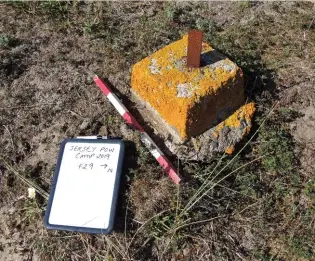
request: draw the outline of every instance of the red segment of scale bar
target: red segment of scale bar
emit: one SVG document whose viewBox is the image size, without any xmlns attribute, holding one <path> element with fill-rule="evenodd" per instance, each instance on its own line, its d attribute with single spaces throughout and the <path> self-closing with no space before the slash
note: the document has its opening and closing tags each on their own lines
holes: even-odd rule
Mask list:
<svg viewBox="0 0 315 261">
<path fill-rule="evenodd" d="M 125 120 L 128 125 L 140 131 L 141 133 L 141 139 L 145 146 L 149 149 L 150 153 L 154 156 L 163 169 L 169 176 L 173 180 L 175 184 L 179 184 L 180 180 L 181 180 L 176 171 L 176 170 L 169 160 L 166 158 L 164 154 L 153 141 L 138 122 L 122 103 L 118 98 L 112 91 L 109 86 L 105 83 L 97 76 L 95 75 L 94 80 L 96 84 L 103 92 L 107 97 L 111 103 L 119 113 Z"/>
</svg>

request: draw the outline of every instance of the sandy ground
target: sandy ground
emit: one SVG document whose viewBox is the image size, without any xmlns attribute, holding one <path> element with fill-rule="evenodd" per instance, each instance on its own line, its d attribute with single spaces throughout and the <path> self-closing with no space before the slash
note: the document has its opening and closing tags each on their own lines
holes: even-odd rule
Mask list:
<svg viewBox="0 0 315 261">
<path fill-rule="evenodd" d="M 177 35 L 168 38 L 168 27 L 160 29 L 158 41 L 153 35 L 148 39 L 155 43 L 151 48 L 139 26 L 137 32 L 129 32 L 128 23 L 132 16 L 137 27 L 141 22 L 141 18 L 156 19 L 158 10 L 148 5 L 137 5 L 126 7 L 112 6 L 111 14 L 114 18 L 106 24 L 110 30 L 101 37 L 84 34 L 85 24 L 71 27 L 72 19 L 80 21 L 80 13 L 59 21 L 44 15 L 36 15 L 8 5 L 0 4 L 0 35 L 8 35 L 13 39 L 11 43 L 0 46 L 0 163 L 3 159 L 21 173 L 25 174 L 45 190 L 49 191 L 50 182 L 54 169 L 60 142 L 65 138 L 80 135 L 105 135 L 120 136 L 137 144 L 137 138 L 125 128 L 123 121 L 93 83 L 94 73 L 108 78 L 119 95 L 132 111 L 136 112 L 136 106 L 129 101 L 130 72 L 132 64 L 158 48 L 175 39 Z M 299 168 L 305 177 L 312 178 L 314 174 L 315 137 L 315 48 L 310 43 L 314 40 L 314 29 L 315 23 L 313 18 L 296 36 L 298 48 L 302 54 L 297 56 L 290 54 L 285 59 L 285 66 L 277 66 L 275 82 L 277 97 L 282 107 L 290 108 L 298 113 L 298 117 L 288 123 L 295 145 L 295 149 L 300 162 Z M 5 164 L 0 164 L 0 204 L 0 259 L 4 261 L 19 260 L 39 260 L 40 239 L 38 235 L 47 236 L 47 232 L 41 222 L 33 223 L 34 218 L 40 221 L 45 207 L 35 210 L 27 204 L 27 187 L 8 171 Z M 221 3 L 216 6 L 209 7 L 215 24 L 224 28 L 238 24 L 244 25 L 258 16 L 272 18 L 284 31 L 287 18 L 281 18 L 281 12 L 291 13 L 290 8 L 295 8 L 300 16 L 314 14 L 311 7 L 292 7 L 292 3 L 282 6 L 278 10 L 267 5 L 258 5 L 246 10 L 246 16 L 241 17 L 234 5 Z M 151 212 L 146 210 L 146 197 L 146 191 L 141 192 L 131 189 L 131 193 L 141 194 L 144 198 L 135 200 L 135 217 L 141 219 L 148 218 Z M 153 208 L 158 209 L 158 205 L 165 199 L 162 192 L 159 188 L 162 182 L 164 188 L 163 172 L 158 169 L 155 175 L 161 182 L 150 184 L 158 199 Z M 158 168 L 149 159 L 149 167 L 137 165 L 137 171 L 145 173 Z M 251 249 L 252 231 L 248 230 L 243 244 L 246 249 Z M 260 96 L 266 99 L 274 99 L 266 88 Z M 135 180 L 135 185 L 141 187 L 148 185 L 146 180 Z M 124 29 L 129 39 L 117 40 Z M 273 49 L 282 53 L 283 47 L 276 48 L 279 42 L 275 42 Z M 86 7 L 84 12 L 92 13 L 94 9 Z M 84 260 L 73 254 L 71 260 Z M 201 8 L 201 18 L 206 13 Z M 95 19 L 101 14 L 90 16 Z M 142 46 L 138 43 L 142 41 L 146 41 Z M 128 13 L 128 20 L 123 14 Z M 275 54 L 267 53 L 264 57 Z"/>
</svg>

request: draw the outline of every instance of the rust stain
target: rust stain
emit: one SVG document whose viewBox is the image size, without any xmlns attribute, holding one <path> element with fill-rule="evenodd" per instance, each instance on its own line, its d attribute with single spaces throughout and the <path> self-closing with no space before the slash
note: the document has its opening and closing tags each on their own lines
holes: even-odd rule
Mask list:
<svg viewBox="0 0 315 261">
<path fill-rule="evenodd" d="M 199 68 L 200 66 L 200 59 L 202 47 L 202 42 L 203 34 L 201 31 L 197 30 L 190 30 L 188 33 L 188 41 L 187 60 L 187 67 L 194 68 Z"/>
</svg>

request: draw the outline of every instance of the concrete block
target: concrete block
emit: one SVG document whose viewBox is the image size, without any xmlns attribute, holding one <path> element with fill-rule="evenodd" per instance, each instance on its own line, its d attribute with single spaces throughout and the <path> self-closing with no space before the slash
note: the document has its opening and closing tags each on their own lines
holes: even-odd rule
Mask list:
<svg viewBox="0 0 315 261">
<path fill-rule="evenodd" d="M 156 140 L 165 153 L 170 155 L 174 155 L 183 160 L 191 160 L 209 162 L 215 154 L 224 152 L 228 154 L 232 154 L 236 144 L 244 138 L 250 131 L 252 124 L 252 118 L 255 112 L 255 104 L 252 102 L 242 106 L 231 115 L 223 121 L 195 137 L 191 137 L 184 142 L 175 140 L 173 135 L 170 135 L 170 131 L 165 127 L 168 126 L 160 116 L 149 105 L 134 95 L 134 100 L 137 104 L 137 108 L 146 123 L 147 121 L 154 131 L 155 135 L 163 140 L 163 142 L 159 143 L 159 139 Z"/>
<path fill-rule="evenodd" d="M 165 143 L 166 146 L 171 153 L 178 156 L 180 158 L 186 160 L 194 160 L 207 162 L 211 160 L 212 156 L 218 153 L 224 152 L 231 155 L 234 152 L 235 146 L 240 141 L 249 133 L 252 126 L 252 119 L 255 112 L 255 104 L 252 102 L 242 106 L 225 120 L 198 136 L 190 139 L 184 144 L 177 144 L 169 139 Z"/>
<path fill-rule="evenodd" d="M 242 106 L 244 99 L 244 81 L 241 69 L 234 63 L 222 54 L 215 50 L 207 43 L 202 43 L 201 67 L 193 69 L 186 67 L 186 59 L 188 38 L 186 34 L 182 39 L 171 44 L 159 50 L 153 54 L 145 58 L 133 66 L 131 80 L 131 87 L 134 94 L 139 103 L 146 107 L 150 115 L 150 122 L 154 122 L 158 125 L 164 125 L 157 127 L 172 136 L 172 140 L 179 142 L 187 140 L 192 137 L 200 135 L 226 119 Z"/>
</svg>

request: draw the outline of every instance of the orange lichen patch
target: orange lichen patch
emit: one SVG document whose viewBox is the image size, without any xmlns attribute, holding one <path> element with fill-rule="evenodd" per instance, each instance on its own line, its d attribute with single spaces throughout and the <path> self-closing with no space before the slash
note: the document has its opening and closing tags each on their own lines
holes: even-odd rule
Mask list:
<svg viewBox="0 0 315 261">
<path fill-rule="evenodd" d="M 243 136 L 247 135 L 250 131 L 251 128 L 252 127 L 248 126 L 243 130 L 243 134 L 242 132 Z"/>
<path fill-rule="evenodd" d="M 229 117 L 225 120 L 219 124 L 217 126 L 215 130 L 217 132 L 219 132 L 222 128 L 226 126 L 230 128 L 236 128 L 240 127 L 241 123 L 241 121 L 251 122 L 251 120 L 256 109 L 255 108 L 255 104 L 254 102 L 250 102 L 252 103 L 245 104 Z M 248 133 L 250 130 L 250 128 L 248 127 L 244 129 L 244 135 Z"/>
<path fill-rule="evenodd" d="M 206 43 L 202 43 L 202 67 L 194 69 L 186 67 L 186 61 L 188 36 L 186 34 L 182 39 L 171 44 L 161 49 L 134 65 L 132 70 L 131 85 L 132 89 L 145 101 L 151 105 L 169 125 L 173 127 L 183 139 L 200 134 L 211 127 L 216 120 L 217 114 L 226 107 L 237 109 L 242 103 L 244 98 L 243 93 L 243 76 L 241 71 L 232 61 L 215 51 L 211 46 Z"/>
<path fill-rule="evenodd" d="M 229 146 L 225 151 L 225 153 L 230 155 L 231 154 L 234 152 L 235 148 L 235 146 L 233 145 L 231 146 Z"/>
</svg>

